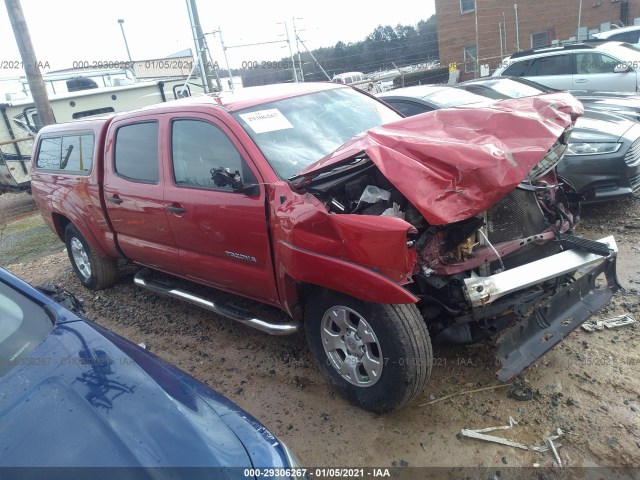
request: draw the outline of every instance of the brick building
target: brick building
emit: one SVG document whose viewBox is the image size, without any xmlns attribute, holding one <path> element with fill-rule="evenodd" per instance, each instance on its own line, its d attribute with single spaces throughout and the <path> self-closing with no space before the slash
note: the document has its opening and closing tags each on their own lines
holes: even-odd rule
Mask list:
<svg viewBox="0 0 640 480">
<path fill-rule="evenodd" d="M 517 51 L 549 45 L 561 41 L 587 38 L 589 34 L 610 29 L 612 24 L 620 26 L 640 23 L 640 0 L 520 0 L 516 2 L 509 0 L 435 0 L 439 52 L 442 65 L 455 64 L 460 71 L 462 80 L 488 74 L 487 69 L 492 72 L 504 58 Z"/>
</svg>

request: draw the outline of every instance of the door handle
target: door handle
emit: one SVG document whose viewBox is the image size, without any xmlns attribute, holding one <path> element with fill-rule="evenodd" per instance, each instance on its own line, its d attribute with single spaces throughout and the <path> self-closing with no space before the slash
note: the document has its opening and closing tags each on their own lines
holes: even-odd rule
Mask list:
<svg viewBox="0 0 640 480">
<path fill-rule="evenodd" d="M 187 210 L 181 207 L 177 207 L 173 205 L 167 205 L 166 208 L 171 212 L 175 213 L 182 214 L 187 212 Z"/>
<path fill-rule="evenodd" d="M 119 204 L 123 203 L 123 201 L 118 195 L 114 195 L 110 197 L 108 197 L 108 200 L 112 202 L 112 203 Z"/>
<path fill-rule="evenodd" d="M 588 79 L 577 79 L 576 78 L 575 83 L 588 83 Z"/>
</svg>

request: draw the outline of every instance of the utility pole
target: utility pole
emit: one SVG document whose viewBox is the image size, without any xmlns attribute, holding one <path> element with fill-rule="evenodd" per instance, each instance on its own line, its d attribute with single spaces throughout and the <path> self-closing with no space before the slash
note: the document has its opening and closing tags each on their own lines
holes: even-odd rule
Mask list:
<svg viewBox="0 0 640 480">
<path fill-rule="evenodd" d="M 286 37 L 286 41 L 288 45 L 290 56 L 292 63 L 294 79 L 295 83 L 298 83 L 298 76 L 292 49 L 286 21 L 283 21 L 282 24 L 284 25 Z"/>
<path fill-rule="evenodd" d="M 302 82 L 304 82 L 304 75 L 301 57 L 298 36 L 298 31 L 300 31 L 296 29 L 296 17 L 293 17 L 294 36 L 295 36 L 297 54 L 298 62 L 300 70 L 300 77 Z"/>
<path fill-rule="evenodd" d="M 302 40 L 298 36 L 298 39 L 304 48 L 310 55 L 316 64 L 320 69 L 328 80 L 332 81 L 331 77 L 330 77 L 317 60 L 313 54 L 306 46 Z"/>
<path fill-rule="evenodd" d="M 576 33 L 578 34 L 576 36 L 578 40 L 580 40 L 578 37 L 581 26 L 582 8 L 582 0 L 579 0 L 578 20 L 578 25 Z"/>
<path fill-rule="evenodd" d="M 515 5 L 514 3 L 515 17 L 516 37 L 516 51 L 520 51 L 519 27 L 519 25 L 518 6 L 517 2 Z"/>
<path fill-rule="evenodd" d="M 206 93 L 212 93 L 214 89 L 211 77 L 212 77 L 207 55 L 207 47 L 203 31 L 200 22 L 196 2 L 195 0 L 186 0 L 189 17 L 192 29 L 192 33 L 196 47 L 203 83 Z"/>
<path fill-rule="evenodd" d="M 132 64 L 132 59 L 128 45 L 128 44 L 124 30 L 123 25 L 124 23 L 124 19 L 117 19 L 118 23 L 120 26 L 125 45 L 128 57 L 130 64 Z"/>
<path fill-rule="evenodd" d="M 214 32 L 219 34 L 220 41 L 223 52 L 224 57 L 229 77 L 229 86 L 231 91 L 234 91 L 233 79 L 231 69 L 230 69 L 227 55 L 226 51 L 227 49 L 223 41 L 222 34 L 220 27 L 218 27 L 218 30 Z"/>
<path fill-rule="evenodd" d="M 37 111 L 36 128 L 38 129 L 43 126 L 56 123 L 55 117 L 47 96 L 46 90 L 42 75 L 38 64 L 26 21 L 19 0 L 5 0 L 5 3 L 19 51 L 23 62 L 23 66 L 31 92 L 32 97 Z"/>
<path fill-rule="evenodd" d="M 504 41 L 504 49 L 505 53 L 508 53 L 507 40 L 507 31 L 506 18 L 506 14 L 504 10 L 503 13 L 503 21 Z M 504 57 L 502 57 L 501 60 L 502 61 Z"/>
<path fill-rule="evenodd" d="M 478 23 L 478 9 L 477 0 L 475 0 L 474 3 L 475 25 L 475 38 L 476 48 L 475 77 L 478 78 L 480 71 L 479 58 L 479 47 L 478 42 L 479 44 Z"/>
</svg>

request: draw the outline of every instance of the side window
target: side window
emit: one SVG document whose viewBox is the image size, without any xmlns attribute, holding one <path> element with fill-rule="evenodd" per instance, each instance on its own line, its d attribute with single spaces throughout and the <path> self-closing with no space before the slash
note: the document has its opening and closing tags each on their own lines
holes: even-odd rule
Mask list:
<svg viewBox="0 0 640 480">
<path fill-rule="evenodd" d="M 623 32 L 614 34 L 609 37 L 608 40 L 626 42 L 634 44 L 640 42 L 640 31 L 636 30 L 636 31 Z"/>
<path fill-rule="evenodd" d="M 62 156 L 60 166 L 61 170 L 77 172 L 89 172 L 92 168 L 94 144 L 93 135 L 79 135 L 77 136 L 64 136 L 62 139 Z"/>
<path fill-rule="evenodd" d="M 190 97 L 191 95 L 190 89 L 189 85 L 174 85 L 173 90 L 174 98 L 176 99 Z"/>
<path fill-rule="evenodd" d="M 399 111 L 406 116 L 411 116 L 427 112 L 433 110 L 426 106 L 411 102 L 399 101 L 395 101 L 391 100 L 387 102 Z"/>
<path fill-rule="evenodd" d="M 475 10 L 475 0 L 460 0 L 460 9 L 461 13 L 463 13 L 470 12 Z"/>
<path fill-rule="evenodd" d="M 477 65 L 477 49 L 476 45 L 466 45 L 463 50 L 464 62 L 464 69 L 465 73 L 475 72 Z"/>
<path fill-rule="evenodd" d="M 578 74 L 589 74 L 608 73 L 612 73 L 615 67 L 619 63 L 615 59 L 606 55 L 595 52 L 588 52 L 584 53 L 576 53 L 576 70 Z"/>
<path fill-rule="evenodd" d="M 505 70 L 501 75 L 504 76 L 511 76 L 518 77 L 527 75 L 528 68 L 532 60 L 524 60 L 522 61 L 518 61 L 513 63 L 508 67 Z"/>
<path fill-rule="evenodd" d="M 38 170 L 50 170 L 59 171 L 67 173 L 75 173 L 82 174 L 90 172 L 93 164 L 94 146 L 94 134 L 86 133 L 84 134 L 72 134 L 59 137 L 43 138 L 40 147 L 36 161 L 36 166 Z"/>
<path fill-rule="evenodd" d="M 528 76 L 559 75 L 571 74 L 571 55 L 554 55 L 550 56 L 547 56 L 534 59 L 528 73 Z"/>
<path fill-rule="evenodd" d="M 36 163 L 37 169 L 56 170 L 60 169 L 61 155 L 61 151 L 62 137 L 56 137 L 54 138 L 43 138 L 41 142 Z"/>
<path fill-rule="evenodd" d="M 115 170 L 117 174 L 129 180 L 146 183 L 157 183 L 159 179 L 158 154 L 158 122 L 148 122 L 129 125 L 118 128 L 116 135 L 115 148 Z"/>
<path fill-rule="evenodd" d="M 227 135 L 216 126 L 204 120 L 175 120 L 172 125 L 172 158 L 174 178 L 177 186 L 213 189 L 219 190 L 232 191 L 232 187 L 228 185 L 221 187 L 216 186 L 212 178 L 211 169 L 221 167 L 233 172 L 238 171 L 244 184 L 258 183 L 256 179 Z"/>
<path fill-rule="evenodd" d="M 115 112 L 114 107 L 105 107 L 101 108 L 83 111 L 73 113 L 72 116 L 73 119 L 77 119 L 95 115 L 98 115 Z"/>
</svg>

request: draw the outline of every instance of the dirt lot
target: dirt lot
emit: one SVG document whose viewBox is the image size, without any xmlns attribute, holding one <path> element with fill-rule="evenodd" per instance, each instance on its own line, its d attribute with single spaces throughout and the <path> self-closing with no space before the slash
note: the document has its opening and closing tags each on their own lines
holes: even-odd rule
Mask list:
<svg viewBox="0 0 640 480">
<path fill-rule="evenodd" d="M 157 354 L 185 370 L 247 409 L 290 445 L 308 466 L 468 466 L 473 467 L 552 466 L 553 456 L 456 436 L 461 429 L 506 425 L 510 416 L 520 423 L 512 429 L 493 433 L 523 443 L 541 445 L 543 436 L 555 433 L 559 427 L 567 433 L 561 440 L 560 456 L 565 466 L 640 466 L 640 324 L 590 334 L 579 329 L 524 374 L 534 393 L 531 401 L 516 401 L 508 396 L 509 387 L 458 396 L 426 406 L 418 405 L 458 392 L 495 385 L 493 351 L 489 343 L 466 348 L 436 348 L 432 378 L 416 405 L 389 415 L 372 415 L 346 403 L 326 385 L 313 364 L 302 335 L 281 338 L 268 336 L 194 307 L 134 287 L 131 279 L 136 267 L 123 265 L 119 285 L 93 294 L 79 285 L 60 243 L 44 227 L 37 213 L 25 213 L 31 200 L 3 194 L 0 198 L 0 264 L 31 283 L 53 282 L 64 286 L 84 300 L 88 317 L 136 342 L 144 342 Z M 640 318 L 640 229 L 640 198 L 585 209 L 578 232 L 593 240 L 614 233 L 619 247 L 618 273 L 625 291 L 618 294 L 600 318 L 626 313 Z"/>
</svg>

